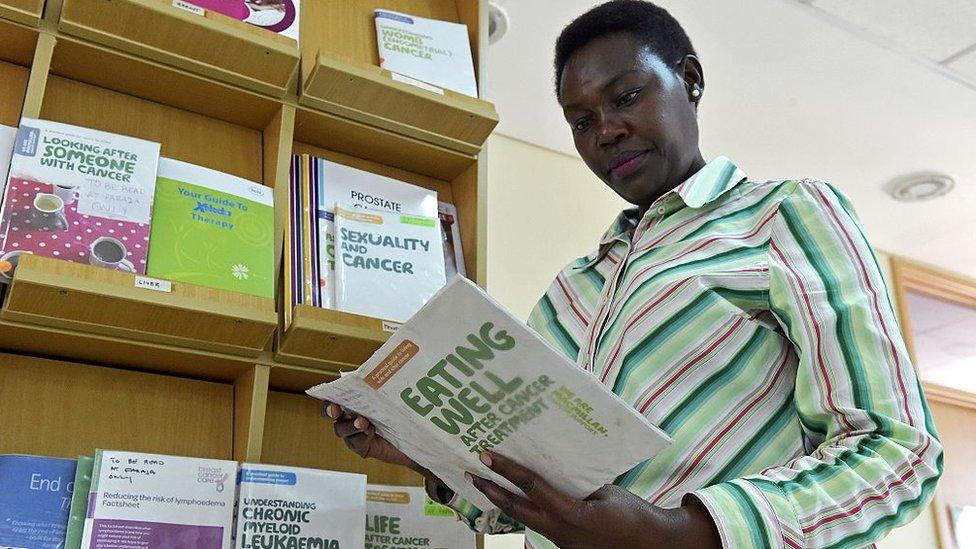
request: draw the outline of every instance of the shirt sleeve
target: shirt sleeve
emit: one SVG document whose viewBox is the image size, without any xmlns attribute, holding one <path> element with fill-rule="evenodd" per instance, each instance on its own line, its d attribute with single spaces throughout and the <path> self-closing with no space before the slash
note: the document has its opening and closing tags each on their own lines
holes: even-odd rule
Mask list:
<svg viewBox="0 0 976 549">
<path fill-rule="evenodd" d="M 942 469 L 942 449 L 893 312 L 877 262 L 847 200 L 826 183 L 807 181 L 792 183 L 771 222 L 771 235 L 767 245 L 770 277 L 769 305 L 799 357 L 794 400 L 808 451 L 796 459 L 754 475 L 707 487 L 689 494 L 701 501 L 714 519 L 725 547 L 856 547 L 868 545 L 885 536 L 893 528 L 912 520 L 931 498 Z"/>
</svg>

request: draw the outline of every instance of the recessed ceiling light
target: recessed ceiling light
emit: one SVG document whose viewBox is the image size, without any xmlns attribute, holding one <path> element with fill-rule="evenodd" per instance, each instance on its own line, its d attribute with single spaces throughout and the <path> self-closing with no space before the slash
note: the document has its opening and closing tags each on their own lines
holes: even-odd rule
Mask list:
<svg viewBox="0 0 976 549">
<path fill-rule="evenodd" d="M 505 10 L 494 2 L 489 2 L 489 44 L 494 44 L 504 36 L 507 31 L 509 24 L 509 16 Z"/>
<path fill-rule="evenodd" d="M 913 173 L 895 179 L 885 186 L 894 199 L 905 202 L 917 202 L 932 199 L 946 194 L 952 190 L 955 184 L 954 179 L 948 175 L 931 172 Z"/>
</svg>

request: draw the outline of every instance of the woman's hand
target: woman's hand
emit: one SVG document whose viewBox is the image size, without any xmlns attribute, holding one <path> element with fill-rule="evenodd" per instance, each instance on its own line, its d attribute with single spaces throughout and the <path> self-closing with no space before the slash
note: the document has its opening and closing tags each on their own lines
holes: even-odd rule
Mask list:
<svg viewBox="0 0 976 549">
<path fill-rule="evenodd" d="M 512 493 L 489 480 L 468 474 L 470 482 L 507 515 L 521 522 L 562 548 L 628 548 L 669 547 L 720 548 L 721 544 L 716 527 L 705 509 L 697 504 L 671 509 L 657 507 L 621 488 L 613 485 L 606 485 L 584 500 L 574 499 L 554 489 L 535 473 L 504 457 L 489 451 L 481 454 L 481 461 L 492 470 L 507 479 L 524 492 L 527 498 Z"/>
<path fill-rule="evenodd" d="M 421 466 L 404 454 L 391 443 L 376 433 L 375 428 L 367 418 L 346 413 L 339 405 L 325 401 L 322 410 L 324 415 L 334 420 L 334 433 L 343 440 L 348 448 L 363 458 L 372 458 L 396 465 L 405 466 L 431 480 L 438 480 L 427 469 Z"/>
</svg>

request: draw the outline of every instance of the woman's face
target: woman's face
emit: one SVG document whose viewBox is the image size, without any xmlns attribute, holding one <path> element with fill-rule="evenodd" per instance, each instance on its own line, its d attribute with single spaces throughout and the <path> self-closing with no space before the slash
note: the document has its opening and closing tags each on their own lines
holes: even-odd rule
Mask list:
<svg viewBox="0 0 976 549">
<path fill-rule="evenodd" d="M 559 101 L 571 129 L 578 152 L 590 169 L 618 194 L 630 203 L 645 207 L 686 178 L 699 158 L 696 104 L 691 98 L 690 86 L 703 86 L 700 68 L 696 60 L 673 67 L 668 65 L 631 34 L 615 33 L 594 40 L 570 56 L 562 74 Z"/>
</svg>

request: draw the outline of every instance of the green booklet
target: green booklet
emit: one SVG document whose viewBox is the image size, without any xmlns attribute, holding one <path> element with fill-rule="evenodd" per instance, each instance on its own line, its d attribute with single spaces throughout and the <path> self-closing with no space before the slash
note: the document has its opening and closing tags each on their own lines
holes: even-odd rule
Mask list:
<svg viewBox="0 0 976 549">
<path fill-rule="evenodd" d="M 94 458 L 90 456 L 78 456 L 77 464 L 67 526 L 64 549 L 80 549 L 83 535 L 85 518 L 88 508 L 91 480 L 94 464 Z"/>
<path fill-rule="evenodd" d="M 166 158 L 160 158 L 155 196 L 147 274 L 156 277 L 220 289 L 246 293 L 268 298 L 274 298 L 274 212 L 271 188 L 221 172 Z"/>
</svg>

